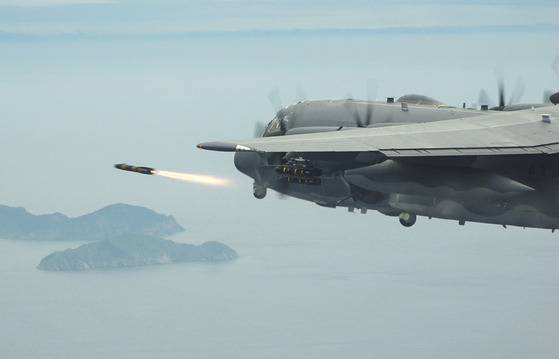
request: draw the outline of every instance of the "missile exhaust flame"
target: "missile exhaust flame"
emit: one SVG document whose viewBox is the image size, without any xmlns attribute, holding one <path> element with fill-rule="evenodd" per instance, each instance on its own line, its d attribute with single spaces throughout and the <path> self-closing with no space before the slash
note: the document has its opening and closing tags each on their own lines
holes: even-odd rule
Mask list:
<svg viewBox="0 0 559 359">
<path fill-rule="evenodd" d="M 210 175 L 192 174 L 177 172 L 156 170 L 150 167 L 139 167 L 123 163 L 121 164 L 115 164 L 114 167 L 121 170 L 150 175 L 158 175 L 164 177 L 171 178 L 193 183 L 212 186 L 221 186 L 234 187 L 235 183 L 229 179 Z"/>
<path fill-rule="evenodd" d="M 215 176 L 210 175 L 192 174 L 177 172 L 155 170 L 154 174 L 165 177 L 170 178 L 176 179 L 188 182 L 206 185 L 213 186 L 225 186 L 230 187 L 234 186 L 234 182 L 232 180 Z"/>
</svg>

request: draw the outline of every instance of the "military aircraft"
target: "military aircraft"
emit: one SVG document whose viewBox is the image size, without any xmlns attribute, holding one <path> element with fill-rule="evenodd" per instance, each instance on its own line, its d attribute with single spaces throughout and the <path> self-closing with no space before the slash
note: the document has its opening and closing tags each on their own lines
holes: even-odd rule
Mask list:
<svg viewBox="0 0 559 359">
<path fill-rule="evenodd" d="M 478 222 L 555 230 L 559 228 L 559 108 L 559 92 L 550 97 L 551 104 L 532 104 L 495 108 L 454 108 L 424 95 L 405 95 L 396 100 L 388 98 L 386 102 L 361 101 L 350 99 L 302 101 L 281 109 L 265 129 L 262 137 L 253 139 L 200 143 L 197 148 L 218 151 L 235 152 L 234 162 L 237 169 L 254 180 L 253 195 L 262 200 L 269 188 L 288 196 L 310 201 L 325 207 L 347 207 L 350 212 L 376 210 L 386 215 L 398 217 L 403 226 L 410 227 L 416 222 L 417 216 L 455 220 L 461 225 L 467 222 Z"/>
</svg>

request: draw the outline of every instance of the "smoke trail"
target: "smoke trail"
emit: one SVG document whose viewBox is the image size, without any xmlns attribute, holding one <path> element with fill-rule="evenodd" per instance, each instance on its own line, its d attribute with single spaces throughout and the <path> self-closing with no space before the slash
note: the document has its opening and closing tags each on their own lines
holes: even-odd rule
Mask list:
<svg viewBox="0 0 559 359">
<path fill-rule="evenodd" d="M 180 180 L 189 182 L 194 183 L 212 186 L 222 186 L 233 187 L 234 183 L 232 180 L 209 175 L 192 174 L 176 172 L 155 170 L 154 174 L 161 176 Z"/>
</svg>

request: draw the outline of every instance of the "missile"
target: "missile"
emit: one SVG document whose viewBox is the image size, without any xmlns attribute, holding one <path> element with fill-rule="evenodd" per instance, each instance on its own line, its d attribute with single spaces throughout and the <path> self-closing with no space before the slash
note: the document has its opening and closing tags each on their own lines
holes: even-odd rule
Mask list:
<svg viewBox="0 0 559 359">
<path fill-rule="evenodd" d="M 120 164 L 115 164 L 114 167 L 118 169 L 128 171 L 135 172 L 143 174 L 152 175 L 154 174 L 156 170 L 152 168 L 148 167 L 140 167 L 129 165 L 128 165 L 124 163 Z"/>
</svg>

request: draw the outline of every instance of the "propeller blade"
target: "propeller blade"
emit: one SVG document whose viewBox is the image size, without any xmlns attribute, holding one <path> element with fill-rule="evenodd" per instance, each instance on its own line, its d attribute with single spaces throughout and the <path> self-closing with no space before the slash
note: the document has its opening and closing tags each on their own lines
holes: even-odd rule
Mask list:
<svg viewBox="0 0 559 359">
<path fill-rule="evenodd" d="M 520 101 L 524 93 L 525 88 L 525 84 L 522 76 L 519 75 L 515 84 L 515 86 L 512 94 L 509 101 L 509 105 L 516 104 L 520 103 Z"/>
<path fill-rule="evenodd" d="M 559 78 L 559 56 L 555 58 L 551 66 L 557 77 Z"/>
<path fill-rule="evenodd" d="M 296 89 L 296 102 L 301 102 L 306 101 L 309 99 L 308 95 L 303 87 L 304 86 L 298 85 Z"/>
<path fill-rule="evenodd" d="M 548 90 L 544 90 L 543 97 L 543 103 L 546 104 L 550 104 L 551 102 L 550 97 L 555 93 L 551 90 L 547 89 Z"/>
<path fill-rule="evenodd" d="M 254 137 L 262 137 L 263 134 L 265 130 L 266 125 L 262 122 L 260 121 L 256 121 L 254 125 L 254 128 L 253 133 Z"/>
<path fill-rule="evenodd" d="M 376 100 L 377 91 L 378 87 L 377 82 L 369 79 L 366 84 L 367 88 L 367 101 L 372 102 Z M 365 121 L 363 126 L 361 127 L 366 127 L 370 125 L 372 122 L 374 107 L 372 104 L 368 103 L 366 107 Z"/>
<path fill-rule="evenodd" d="M 273 88 L 268 94 L 268 98 L 273 107 L 276 112 L 283 108 L 283 103 L 281 97 L 280 92 L 278 87 Z"/>
<path fill-rule="evenodd" d="M 552 63 L 551 67 L 555 73 L 556 77 L 559 79 L 559 56 L 557 56 Z M 559 93 L 555 92 L 557 93 L 550 93 L 548 101 L 556 105 L 557 104 L 559 103 Z M 545 92 L 543 96 L 546 96 Z"/>
<path fill-rule="evenodd" d="M 368 103 L 367 102 L 364 126 L 361 127 L 366 127 L 370 125 L 372 121 L 373 114 L 374 108 L 372 104 Z"/>
<path fill-rule="evenodd" d="M 501 108 L 502 109 L 505 105 L 505 92 L 504 75 L 504 71 L 503 66 L 504 65 L 500 64 L 496 66 L 495 66 L 494 70 L 497 80 L 499 96 L 499 108 Z"/>
<path fill-rule="evenodd" d="M 354 101 L 351 97 L 348 97 L 346 101 L 344 102 L 344 106 L 352 115 L 354 119 L 354 121 L 357 127 L 363 127 L 361 117 L 358 112 L 357 107 Z"/>
<path fill-rule="evenodd" d="M 344 105 L 353 115 L 354 121 L 357 127 L 366 127 L 370 125 L 373 121 L 374 106 L 371 102 L 375 101 L 376 97 L 377 89 L 377 82 L 373 80 L 367 80 L 366 85 L 366 99 L 367 103 L 365 107 L 365 113 L 360 112 L 357 104 L 353 101 L 353 97 L 350 91 L 346 95 L 347 100 Z"/>
</svg>

